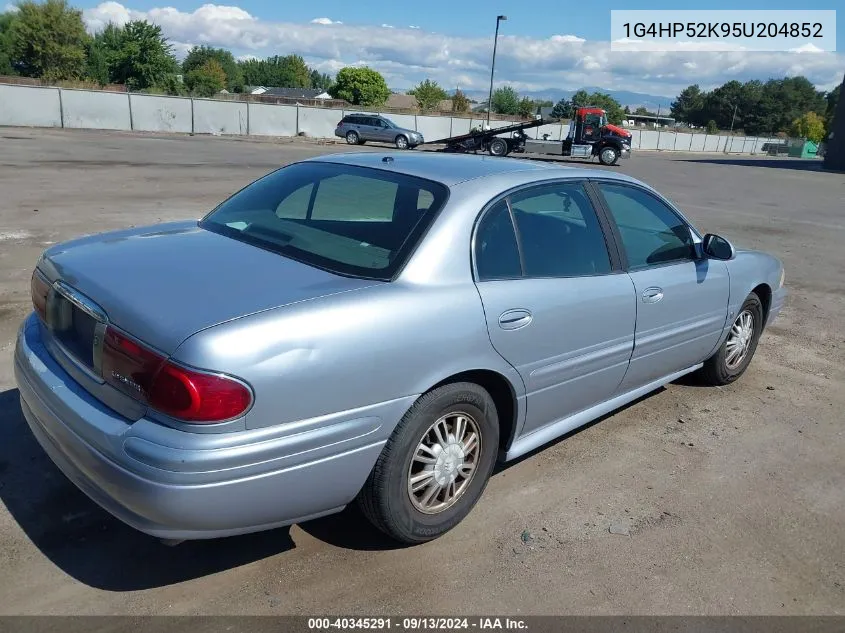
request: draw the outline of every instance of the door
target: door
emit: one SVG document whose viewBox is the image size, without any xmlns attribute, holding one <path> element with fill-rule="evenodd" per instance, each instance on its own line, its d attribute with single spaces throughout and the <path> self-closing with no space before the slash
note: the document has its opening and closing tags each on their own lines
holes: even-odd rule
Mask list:
<svg viewBox="0 0 845 633">
<path fill-rule="evenodd" d="M 476 283 L 484 307 L 490 339 L 495 349 L 520 373 L 527 390 L 526 419 L 522 433 L 530 432 L 608 399 L 615 392 L 626 371 L 633 347 L 636 305 L 632 281 L 610 257 L 604 231 L 582 183 L 569 181 L 520 191 L 488 208 L 478 226 L 474 246 Z"/>
<path fill-rule="evenodd" d="M 384 141 L 393 140 L 388 138 L 390 130 L 387 127 L 385 122 L 379 118 L 373 117 L 370 119 L 371 127 L 371 135 L 373 140 L 384 142 Z"/>
<path fill-rule="evenodd" d="M 697 258 L 691 228 L 669 205 L 650 192 L 636 186 L 605 181 L 596 183 L 618 233 L 637 296 L 637 315 L 634 353 L 622 389 L 635 388 L 704 361 L 713 351 L 725 326 L 729 295 L 729 280 L 726 262 Z"/>
</svg>

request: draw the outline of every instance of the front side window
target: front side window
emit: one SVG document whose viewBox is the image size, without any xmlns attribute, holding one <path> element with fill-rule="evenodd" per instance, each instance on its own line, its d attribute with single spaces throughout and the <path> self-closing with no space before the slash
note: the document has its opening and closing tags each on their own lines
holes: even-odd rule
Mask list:
<svg viewBox="0 0 845 633">
<path fill-rule="evenodd" d="M 444 206 L 449 190 L 439 183 L 382 170 L 321 162 L 303 162 L 282 168 L 249 185 L 225 201 L 200 222 L 201 227 L 340 274 L 389 280 L 403 265 L 437 212 Z"/>
<path fill-rule="evenodd" d="M 511 199 L 511 205 L 521 247 L 526 277 L 569 277 L 604 274 L 611 272 L 611 265 L 603 231 L 583 186 L 579 183 L 562 183 L 541 187 L 516 194 Z"/>
<path fill-rule="evenodd" d="M 630 268 L 636 269 L 678 261 L 690 260 L 694 258 L 694 244 L 689 227 L 665 204 L 649 193 L 639 188 L 609 183 L 597 183 L 600 190 L 619 230 Z"/>
</svg>

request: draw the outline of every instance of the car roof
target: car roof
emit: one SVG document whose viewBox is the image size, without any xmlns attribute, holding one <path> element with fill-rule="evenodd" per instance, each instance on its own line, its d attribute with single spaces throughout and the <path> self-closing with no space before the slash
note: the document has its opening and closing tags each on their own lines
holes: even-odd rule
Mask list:
<svg viewBox="0 0 845 633">
<path fill-rule="evenodd" d="M 598 177 L 639 182 L 629 177 L 602 170 L 560 165 L 559 163 L 481 155 L 448 154 L 425 151 L 387 151 L 383 152 L 347 152 L 326 155 L 305 159 L 309 162 L 327 162 L 394 171 L 435 181 L 450 187 L 473 179 L 505 174 L 524 173 L 526 181 L 559 178 L 581 178 Z M 393 160 L 384 161 L 385 157 Z"/>
</svg>

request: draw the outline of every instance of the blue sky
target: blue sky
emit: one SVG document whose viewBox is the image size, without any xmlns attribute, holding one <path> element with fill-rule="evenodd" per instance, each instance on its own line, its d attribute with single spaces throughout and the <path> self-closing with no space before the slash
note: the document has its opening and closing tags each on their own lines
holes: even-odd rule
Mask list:
<svg viewBox="0 0 845 633">
<path fill-rule="evenodd" d="M 141 18 L 160 23 L 179 54 L 198 43 L 228 47 L 239 57 L 299 53 L 312 65 L 331 74 L 346 64 L 368 65 L 384 73 L 393 89 L 406 89 L 428 76 L 448 87 L 458 86 L 471 91 L 483 90 L 489 80 L 489 59 L 496 14 L 508 15 L 501 28 L 496 83 L 508 83 L 525 92 L 556 88 L 570 91 L 586 85 L 672 96 L 691 82 L 708 88 L 734 78 L 742 80 L 804 74 L 824 90 L 840 82 L 845 71 L 844 53 L 723 53 L 703 52 L 669 53 L 642 52 L 632 53 L 610 52 L 610 9 L 678 9 L 677 2 L 650 2 L 643 6 L 617 1 L 594 3 L 518 3 L 499 0 L 482 4 L 439 0 L 385 3 L 339 0 L 291 3 L 266 0 L 231 0 L 212 5 L 190 0 L 132 0 L 89 2 L 82 5 L 90 31 L 101 27 L 105 22 Z M 798 3 L 776 0 L 744 2 L 741 7 L 724 0 L 713 0 L 704 9 L 795 9 Z M 845 49 L 845 11 L 837 24 L 837 50 Z M 811 9 L 837 9 L 837 1 L 813 2 Z"/>
</svg>

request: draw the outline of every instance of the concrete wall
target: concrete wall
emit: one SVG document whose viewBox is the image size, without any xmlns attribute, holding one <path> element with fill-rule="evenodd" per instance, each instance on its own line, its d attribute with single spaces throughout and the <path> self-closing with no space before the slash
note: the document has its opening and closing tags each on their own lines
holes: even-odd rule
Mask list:
<svg viewBox="0 0 845 633">
<path fill-rule="evenodd" d="M 251 135 L 288 137 L 297 135 L 297 108 L 293 106 L 262 104 L 249 103 L 249 131 Z"/>
<path fill-rule="evenodd" d="M 300 133 L 304 132 L 308 137 L 329 138 L 333 138 L 337 124 L 342 118 L 344 112 L 336 110 L 317 108 L 299 107 L 298 130 Z"/>
<path fill-rule="evenodd" d="M 194 115 L 194 132 L 200 134 L 227 135 L 244 135 L 248 133 L 248 122 L 247 106 L 245 102 L 239 102 L 203 99 L 193 99 Z"/>
<path fill-rule="evenodd" d="M 188 133 L 192 132 L 192 107 L 191 100 L 187 98 L 132 94 L 130 98 L 132 121 L 132 129 L 142 131 L 167 132 Z"/>
<path fill-rule="evenodd" d="M 421 133 L 426 141 L 438 140 L 443 138 L 447 138 L 452 134 L 451 129 L 452 129 L 450 117 L 423 116 L 417 115 L 417 131 Z"/>
<path fill-rule="evenodd" d="M 131 125 L 128 94 L 122 93 L 95 91 L 70 90 L 62 89 L 61 94 L 64 128 L 79 128 L 117 130 L 131 130 Z"/>
<path fill-rule="evenodd" d="M 0 84 L 0 126 L 25 126 L 82 128 L 211 134 L 275 136 L 293 136 L 301 132 L 312 138 L 333 138 L 337 122 L 348 112 L 335 109 L 251 103 L 208 99 L 195 99 L 150 95 L 35 87 Z M 771 139 L 764 138 L 678 133 L 660 130 L 634 129 L 632 133 L 632 149 L 649 150 L 708 152 L 751 153 L 762 154 L 762 145 Z M 384 114 L 398 125 L 419 131 L 430 141 L 468 133 L 471 127 L 480 127 L 486 124 L 485 118 L 455 118 L 444 116 Z M 549 124 L 527 130 L 528 137 L 538 139 L 548 133 L 553 140 L 562 140 L 569 126 L 561 124 Z M 511 121 L 491 121 L 491 128 L 513 125 Z"/>
<path fill-rule="evenodd" d="M 22 86 L 0 85 L 0 125 L 48 127 L 62 127 L 62 122 L 59 90 L 55 88 L 27 87 Z"/>
</svg>

